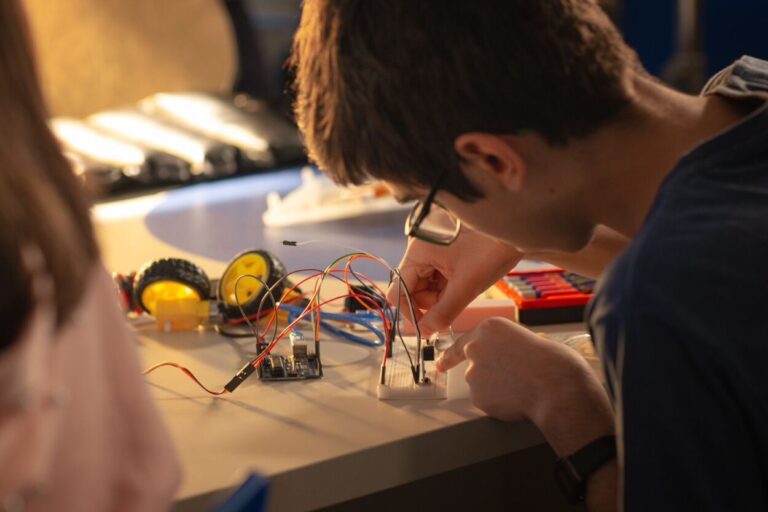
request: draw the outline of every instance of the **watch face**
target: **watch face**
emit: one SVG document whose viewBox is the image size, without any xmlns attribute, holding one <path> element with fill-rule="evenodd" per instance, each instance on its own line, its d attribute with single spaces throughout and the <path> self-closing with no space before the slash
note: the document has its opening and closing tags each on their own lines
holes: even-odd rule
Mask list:
<svg viewBox="0 0 768 512">
<path fill-rule="evenodd" d="M 574 504 L 578 503 L 584 499 L 584 483 L 580 476 L 568 458 L 562 458 L 557 460 L 554 473 L 554 478 L 558 486 L 570 504 Z"/>
</svg>

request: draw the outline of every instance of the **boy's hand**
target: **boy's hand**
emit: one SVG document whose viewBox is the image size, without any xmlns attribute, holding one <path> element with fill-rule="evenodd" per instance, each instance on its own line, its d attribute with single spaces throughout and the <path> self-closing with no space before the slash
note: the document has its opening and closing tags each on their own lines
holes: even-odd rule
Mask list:
<svg viewBox="0 0 768 512">
<path fill-rule="evenodd" d="M 474 404 L 489 415 L 505 421 L 529 420 L 536 424 L 559 455 L 568 455 L 596 438 L 613 432 L 613 416 L 608 396 L 586 362 L 576 351 L 557 342 L 543 338 L 513 322 L 502 318 L 492 318 L 483 322 L 471 331 L 457 337 L 456 342 L 436 361 L 439 371 L 446 371 L 465 359 L 470 362 L 464 375 L 470 387 L 471 398 Z"/>
<path fill-rule="evenodd" d="M 522 253 L 509 245 L 463 227 L 456 241 L 448 246 L 435 245 L 416 239 L 410 239 L 399 269 L 404 283 L 410 291 L 417 311 L 416 316 L 423 336 L 447 328 L 468 304 L 516 265 L 522 257 Z M 403 316 L 410 321 L 411 315 L 402 290 L 398 298 L 399 287 L 395 278 L 387 293 L 389 301 L 394 304 L 399 302 Z"/>
</svg>

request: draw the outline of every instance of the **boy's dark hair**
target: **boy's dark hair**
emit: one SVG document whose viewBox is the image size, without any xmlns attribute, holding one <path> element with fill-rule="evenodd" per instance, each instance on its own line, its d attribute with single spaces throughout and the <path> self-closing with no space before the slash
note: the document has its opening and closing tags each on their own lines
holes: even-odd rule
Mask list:
<svg viewBox="0 0 768 512">
<path fill-rule="evenodd" d="M 458 134 L 475 131 L 505 135 L 528 129 L 557 145 L 590 133 L 617 116 L 629 102 L 625 82 L 628 68 L 635 66 L 635 56 L 594 0 L 485 0 L 477 3 L 464 0 L 305 0 L 300 26 L 295 37 L 290 64 L 295 74 L 296 116 L 312 158 L 340 184 L 358 184 L 371 177 L 429 189 L 443 172 L 447 172 L 440 188 L 467 200 L 479 196 L 459 169 L 453 145 Z"/>
</svg>

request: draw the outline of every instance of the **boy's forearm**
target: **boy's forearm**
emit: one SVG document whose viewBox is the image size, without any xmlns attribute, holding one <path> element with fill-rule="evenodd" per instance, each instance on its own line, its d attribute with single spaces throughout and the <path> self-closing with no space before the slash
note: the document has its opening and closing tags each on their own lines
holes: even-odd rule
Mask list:
<svg viewBox="0 0 768 512">
<path fill-rule="evenodd" d="M 598 226 L 590 243 L 583 250 L 573 253 L 543 252 L 527 253 L 525 258 L 544 261 L 582 275 L 594 278 L 598 278 L 604 270 L 628 245 L 629 239 L 618 233 L 606 227 Z"/>
<path fill-rule="evenodd" d="M 587 483 L 585 498 L 586 507 L 589 512 L 615 512 L 618 508 L 618 465 L 615 459 L 600 468 L 592 474 Z"/>
<path fill-rule="evenodd" d="M 538 427 L 558 457 L 570 456 L 594 440 L 614 433 L 614 418 L 608 397 L 602 385 L 587 369 L 583 369 L 575 378 L 572 374 L 560 389 L 554 390 L 548 399 L 541 402 L 533 413 L 531 419 Z M 589 512 L 614 512 L 618 506 L 617 465 L 615 458 L 594 472 L 587 481 L 585 499 Z"/>
</svg>

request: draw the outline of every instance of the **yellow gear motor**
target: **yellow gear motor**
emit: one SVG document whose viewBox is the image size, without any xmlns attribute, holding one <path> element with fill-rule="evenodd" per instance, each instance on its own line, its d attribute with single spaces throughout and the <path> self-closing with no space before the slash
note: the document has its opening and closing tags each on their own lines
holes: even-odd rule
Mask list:
<svg viewBox="0 0 768 512">
<path fill-rule="evenodd" d="M 285 275 L 285 269 L 281 261 L 266 250 L 249 250 L 241 253 L 233 258 L 223 273 L 218 285 L 218 297 L 224 307 L 224 314 L 231 318 L 238 318 L 242 316 L 240 306 L 246 315 L 256 314 L 263 299 L 262 310 L 270 309 L 273 305 L 272 297 L 278 302 L 284 290 L 284 284 L 281 280 Z M 271 288 L 271 296 L 267 292 L 264 284 Z M 258 279 L 246 277 L 254 276 Z"/>
</svg>

